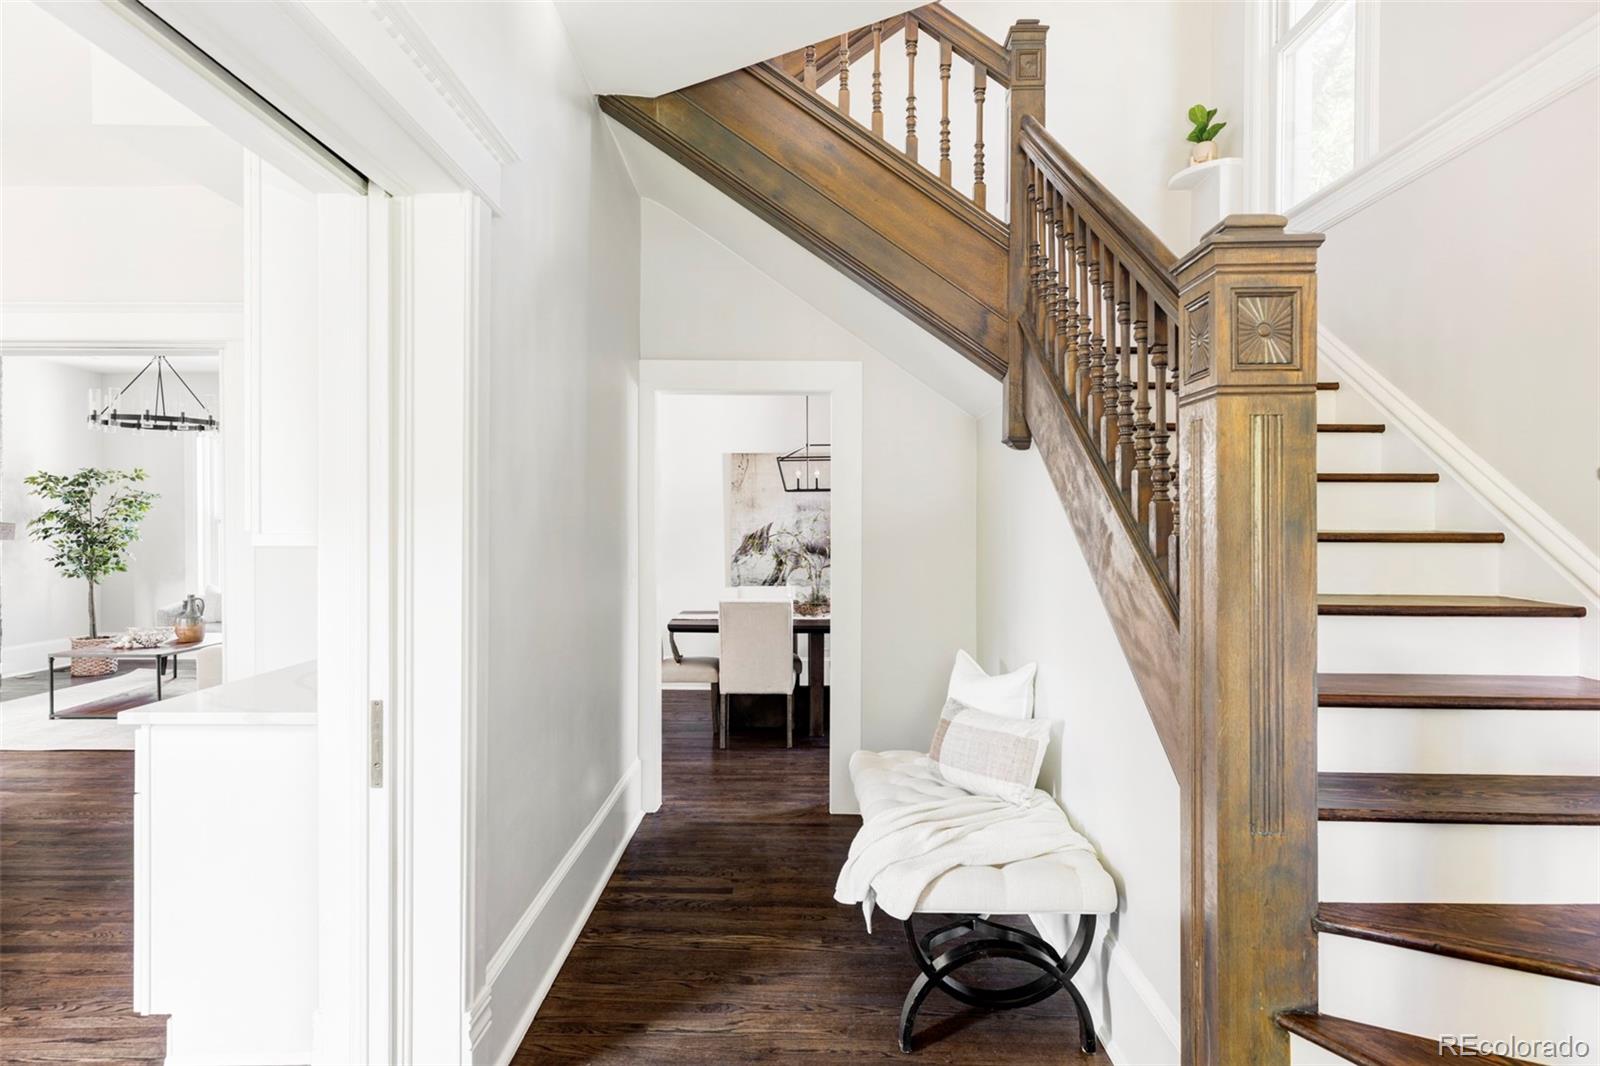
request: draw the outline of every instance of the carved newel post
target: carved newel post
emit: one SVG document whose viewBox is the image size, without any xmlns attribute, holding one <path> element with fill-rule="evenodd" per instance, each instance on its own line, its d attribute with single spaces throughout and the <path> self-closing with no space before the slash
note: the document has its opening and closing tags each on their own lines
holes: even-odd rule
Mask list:
<svg viewBox="0 0 1600 1066">
<path fill-rule="evenodd" d="M 1184 790 L 1186 873 L 1183 931 L 1185 1065 L 1289 1063 L 1288 1037 L 1273 1024 L 1275 1013 L 1316 1003 L 1316 941 L 1311 925 L 1316 904 L 1316 307 L 1315 260 L 1320 234 L 1286 234 L 1281 216 L 1235 215 L 1222 220 L 1178 266 L 1182 338 L 1177 448 L 1181 463 L 1179 512 L 1181 677 L 1191 739 L 1190 787 Z"/>
<path fill-rule="evenodd" d="M 1008 129 L 1010 157 L 1010 233 L 1008 287 L 1008 367 L 1004 383 L 1004 443 L 1014 448 L 1027 449 L 1032 441 L 1025 417 L 1023 377 L 1026 356 L 1020 322 L 1027 304 L 1032 236 L 1022 222 L 1026 214 L 1019 206 L 1027 203 L 1028 173 L 1020 147 L 1023 117 L 1031 115 L 1042 124 L 1045 120 L 1045 40 L 1048 28 L 1032 18 L 1016 22 L 1008 32 L 1005 45 L 1010 61 L 1010 82 L 1008 100 Z"/>
</svg>

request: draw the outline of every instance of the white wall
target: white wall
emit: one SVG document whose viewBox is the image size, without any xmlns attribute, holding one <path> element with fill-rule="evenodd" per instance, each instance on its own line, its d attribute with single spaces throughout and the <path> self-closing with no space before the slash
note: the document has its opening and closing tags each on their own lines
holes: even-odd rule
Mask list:
<svg viewBox="0 0 1600 1066">
<path fill-rule="evenodd" d="M 859 361 L 863 372 L 863 472 L 862 747 L 874 750 L 925 747 L 938 715 L 954 651 L 976 645 L 976 420 L 743 259 L 661 205 L 647 199 L 643 205 L 641 345 L 644 359 L 807 359 Z"/>
<path fill-rule="evenodd" d="M 68 474 L 86 466 L 121 469 L 143 468 L 148 476 L 141 487 L 158 495 L 129 553 L 128 572 L 110 575 L 100 586 L 97 601 L 97 626 L 102 635 L 111 635 L 132 625 L 152 625 L 156 609 L 182 600 L 194 567 L 193 439 L 185 435 L 128 432 L 108 433 L 90 427 L 85 420 L 89 390 L 122 387 L 130 374 L 104 374 L 37 356 L 12 356 L 5 359 L 4 409 L 0 416 L 0 458 L 0 513 L 18 524 L 17 540 L 0 545 L 0 585 L 4 598 L 4 657 L 8 673 L 43 666 L 29 645 L 61 642 L 87 632 L 86 590 L 82 581 L 63 578 L 47 563 L 48 546 L 28 538 L 25 527 L 45 506 L 21 481 L 39 470 Z M 188 374 L 189 382 L 203 395 L 215 395 L 215 380 L 210 375 Z"/>
<path fill-rule="evenodd" d="M 728 546 L 725 541 L 726 475 L 723 458 L 728 452 L 783 453 L 800 446 L 806 419 L 805 397 L 797 395 L 730 395 L 662 394 L 657 401 L 657 473 L 656 514 L 658 631 L 664 633 L 666 621 L 681 610 L 714 607 L 727 582 Z M 829 397 L 813 397 L 810 414 L 811 442 L 828 442 Z M 679 649 L 688 655 L 716 655 L 716 637 L 687 634 L 678 636 Z"/>
<path fill-rule="evenodd" d="M 499 209 L 490 230 L 488 356 L 481 373 L 482 410 L 474 444 L 481 521 L 475 532 L 480 583 L 472 592 L 484 623 L 478 715 L 479 782 L 471 856 L 470 1038 L 475 1062 L 509 1058 L 615 857 L 639 816 L 636 781 L 636 418 L 639 295 L 639 201 L 551 5 L 412 5 L 409 9 L 521 157 L 502 171 Z"/>
<path fill-rule="evenodd" d="M 1179 789 L 1054 486 L 1036 451 L 1013 451 L 1002 445 L 999 411 L 981 420 L 978 437 L 978 615 L 980 663 L 989 671 L 1008 670 L 1037 661 L 1035 716 L 1057 722 L 1040 784 L 1061 801 L 1076 827 L 1094 843 L 1119 887 L 1120 906 L 1109 927 L 1105 943 L 1079 977 L 1115 1062 L 1145 1063 L 1178 1062 L 1180 871 Z"/>
<path fill-rule="evenodd" d="M 1166 0 L 1137 3 L 1048 0 L 955 0 L 950 9 L 1002 44 L 1012 23 L 1030 17 L 1047 25 L 1046 126 L 1053 136 L 1178 254 L 1186 250 L 1189 219 L 1188 194 L 1169 190 L 1165 182 L 1188 162 L 1186 110 L 1212 95 L 1213 75 L 1209 45 L 1214 4 Z M 1000 179 L 1006 127 L 986 111 L 985 125 L 991 189 Z M 938 101 L 919 90 L 924 159 L 931 143 L 936 158 Z M 937 48 L 919 50 L 919 64 L 937 68 Z M 962 120 L 969 110 L 964 96 L 961 108 L 952 101 L 953 122 Z M 1003 99 L 1004 93 L 995 85 L 989 95 Z M 897 128 L 886 109 L 886 128 Z M 903 104 L 897 112 L 903 130 Z"/>
</svg>

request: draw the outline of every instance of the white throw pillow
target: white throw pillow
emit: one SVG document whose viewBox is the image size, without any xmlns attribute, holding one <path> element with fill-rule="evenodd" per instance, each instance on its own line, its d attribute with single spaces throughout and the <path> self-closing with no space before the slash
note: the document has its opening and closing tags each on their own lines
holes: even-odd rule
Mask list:
<svg viewBox="0 0 1600 1066">
<path fill-rule="evenodd" d="M 1049 741 L 1050 725 L 1049 720 L 1030 720 L 991 714 L 968 706 L 951 698 L 943 709 L 929 753 L 946 781 L 975 794 L 995 796 L 1017 805 L 1025 803 L 1033 793 Z"/>
<path fill-rule="evenodd" d="M 1028 719 L 1032 717 L 1034 703 L 1033 684 L 1038 665 L 1031 663 L 1009 673 L 990 676 L 965 650 L 958 650 L 947 691 L 947 700 L 956 700 L 974 709 L 1009 718 Z"/>
</svg>

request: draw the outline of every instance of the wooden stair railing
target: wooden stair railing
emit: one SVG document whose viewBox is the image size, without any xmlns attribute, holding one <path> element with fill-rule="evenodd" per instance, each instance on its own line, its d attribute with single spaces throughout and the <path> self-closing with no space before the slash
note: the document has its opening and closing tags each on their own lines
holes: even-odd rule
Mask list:
<svg viewBox="0 0 1600 1066">
<path fill-rule="evenodd" d="M 1014 284 L 1024 295 L 1012 305 L 1023 354 L 1007 377 L 1008 444 L 1039 442 L 1180 785 L 1183 859 L 1183 1061 L 1187 1064 L 1288 1063 L 1288 1038 L 1274 1018 L 1316 1004 L 1316 520 L 1316 251 L 1322 236 L 1286 234 L 1281 216 L 1231 216 L 1180 261 L 1031 117 L 1022 117 L 1012 162 L 1019 190 L 1012 218 Z"/>
<path fill-rule="evenodd" d="M 879 21 L 782 55 L 770 64 L 832 104 L 842 115 L 851 116 L 851 65 L 871 57 L 871 109 L 867 129 L 887 146 L 893 142 L 886 136 L 882 86 L 884 57 L 894 64 L 899 57 L 884 48 L 897 33 L 903 37 L 903 64 L 908 92 L 905 105 L 903 155 L 920 164 L 920 146 L 915 75 L 917 59 L 926 45 L 930 58 L 936 45 L 940 87 L 937 166 L 925 167 L 947 186 L 955 189 L 951 155 L 951 73 L 957 57 L 972 68 L 974 121 L 973 183 L 966 197 L 980 209 L 989 210 L 984 138 L 984 111 L 990 81 L 1007 91 L 1019 76 L 1016 48 L 1000 45 L 939 4 L 930 4 L 889 20 Z M 1019 73 L 1023 83 L 1042 82 L 1042 53 L 1029 59 Z M 1018 26 L 1037 26 L 1036 22 L 1025 21 Z"/>
</svg>

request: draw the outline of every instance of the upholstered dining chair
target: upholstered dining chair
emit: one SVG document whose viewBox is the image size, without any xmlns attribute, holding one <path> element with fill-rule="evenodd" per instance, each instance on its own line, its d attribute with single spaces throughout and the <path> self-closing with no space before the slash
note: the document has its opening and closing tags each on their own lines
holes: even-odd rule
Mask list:
<svg viewBox="0 0 1600 1066">
<path fill-rule="evenodd" d="M 670 655 L 663 657 L 661 667 L 661 679 L 663 683 L 709 683 L 713 747 L 717 745 L 719 733 L 719 712 L 722 705 L 719 689 L 719 659 L 713 656 L 703 657 L 693 657 L 683 656 L 677 646 L 674 634 L 668 632 L 666 642 Z"/>
<path fill-rule="evenodd" d="M 801 662 L 793 650 L 793 601 L 785 600 L 724 600 L 719 607 L 721 719 L 721 747 L 728 747 L 729 699 L 731 695 L 783 694 L 786 698 L 786 747 L 793 747 L 794 696 Z"/>
</svg>

